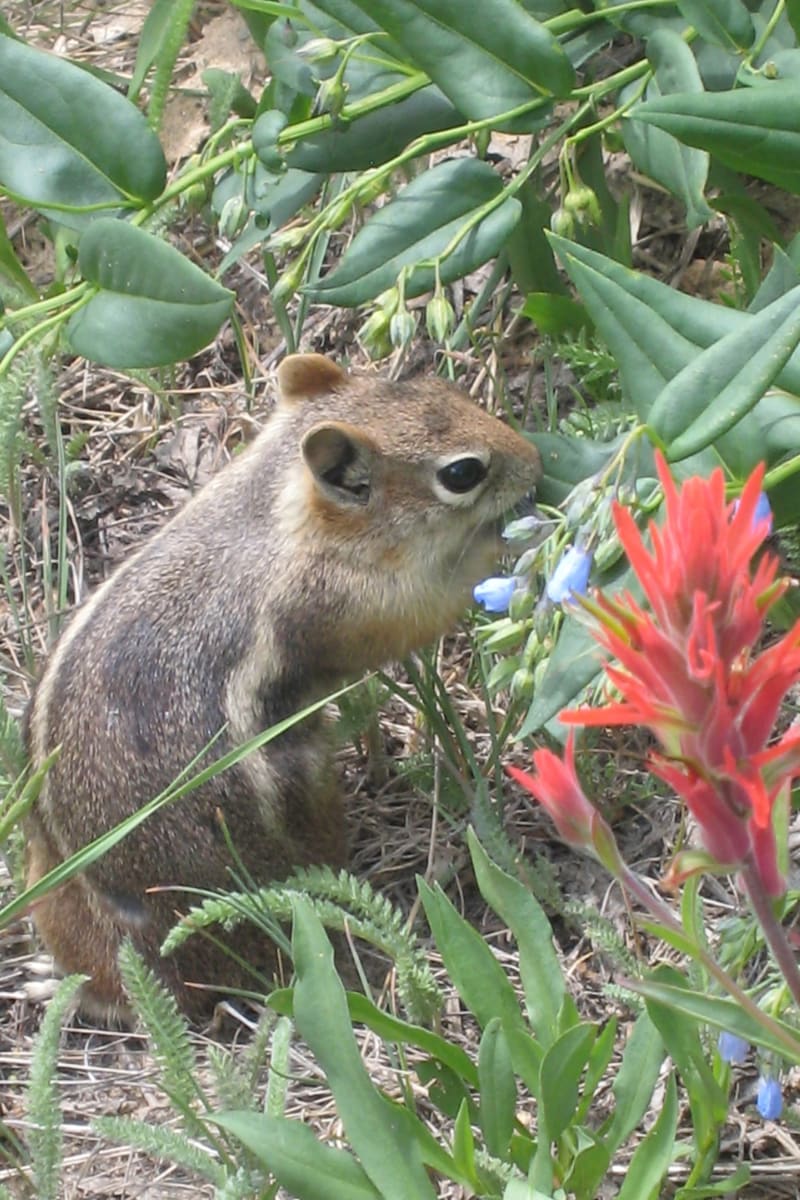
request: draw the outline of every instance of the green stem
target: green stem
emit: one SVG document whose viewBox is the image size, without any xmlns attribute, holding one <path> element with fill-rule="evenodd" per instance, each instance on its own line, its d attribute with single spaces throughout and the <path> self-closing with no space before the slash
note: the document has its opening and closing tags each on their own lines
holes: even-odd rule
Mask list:
<svg viewBox="0 0 800 1200">
<path fill-rule="evenodd" d="M 628 2 L 617 5 L 610 5 L 587 13 L 574 10 L 558 15 L 543 22 L 544 26 L 555 36 L 581 29 L 589 25 L 607 20 L 613 17 L 643 9 L 651 10 L 658 7 L 674 7 L 674 0 L 628 0 Z"/>
<path fill-rule="evenodd" d="M 747 55 L 744 61 L 746 65 L 751 66 L 753 62 L 761 53 L 769 38 L 772 34 L 784 10 L 784 0 L 778 0 L 772 15 L 765 25 L 760 35 L 756 38 Z"/>
<path fill-rule="evenodd" d="M 90 296 L 86 294 L 86 297 L 66 311 L 59 312 L 52 317 L 33 326 L 18 338 L 0 360 L 0 377 L 2 377 L 18 354 L 31 342 L 45 334 L 48 330 L 56 328 L 66 320 L 89 300 Z"/>
<path fill-rule="evenodd" d="M 0 321 L 0 329 L 19 321 L 26 321 L 57 309 L 61 309 L 72 302 L 82 299 L 83 294 L 89 285 L 85 280 L 70 289 L 50 297 L 13 310 L 7 310 L 5 315 Z"/>
<path fill-rule="evenodd" d="M 776 918 L 770 898 L 766 894 L 760 875 L 754 862 L 750 861 L 741 868 L 740 875 L 755 915 L 760 925 L 766 941 L 796 1004 L 800 1009 L 800 973 L 795 956 L 788 942 L 783 928 Z"/>
<path fill-rule="evenodd" d="M 782 1026 L 761 1009 L 758 1005 L 715 960 L 702 945 L 694 943 L 693 952 L 706 970 L 755 1022 L 786 1046 L 788 1053 L 795 1062 L 798 1052 L 798 1043 Z M 621 859 L 617 862 L 615 873 L 619 881 L 655 918 L 660 925 L 686 939 L 686 931 L 667 904 L 649 890 L 638 876 Z M 795 976 L 798 968 L 793 964 Z M 777 924 L 772 916 L 772 924 Z M 800 1005 L 800 993 L 797 998 Z"/>
</svg>

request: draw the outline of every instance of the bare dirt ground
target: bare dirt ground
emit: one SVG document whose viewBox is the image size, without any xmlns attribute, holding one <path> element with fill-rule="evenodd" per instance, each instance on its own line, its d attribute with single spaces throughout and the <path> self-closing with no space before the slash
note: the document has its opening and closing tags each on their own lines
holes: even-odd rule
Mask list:
<svg viewBox="0 0 800 1200">
<path fill-rule="evenodd" d="M 272 371 L 285 349 L 269 309 L 269 288 L 256 260 L 242 264 L 224 281 L 236 291 L 254 385 L 248 395 L 230 332 L 159 387 L 75 360 L 61 362 L 57 381 L 61 421 L 66 437 L 84 439 L 70 510 L 70 605 L 81 598 L 255 433 L 272 402 Z M 506 932 L 487 913 L 473 884 L 464 835 L 470 813 L 429 783 L 430 748 L 410 706 L 395 696 L 381 713 L 377 742 L 385 756 L 385 774 L 365 754 L 366 739 L 342 749 L 352 835 L 352 868 L 410 913 L 416 901 L 415 875 L 442 882 L 452 899 L 483 933 L 513 978 L 516 954 Z M 156 1079 L 156 1067 L 143 1037 L 68 1024 L 58 1067 L 65 1150 L 63 1200 L 84 1197 L 161 1200 L 211 1196 L 214 1191 L 185 1170 L 111 1143 L 93 1130 L 92 1119 L 101 1114 L 129 1115 L 160 1124 L 177 1120 Z M 28 1123 L 25 1098 L 32 1042 L 40 1022 L 49 964 L 39 955 L 29 920 L 0 931 L 0 1138 L 0 1180 L 16 1197 L 33 1195 L 24 1155 Z M 37 4 L 14 0 L 5 14 L 28 39 L 112 69 L 129 71 L 147 3 Z M 754 1200 L 800 1196 L 800 1151 L 791 1078 L 784 1087 L 788 1111 L 780 1123 L 764 1122 L 754 1113 L 755 1066 L 740 1070 L 720 1158 L 720 1181 L 741 1161 L 753 1163 L 753 1183 L 738 1194 Z M 505 830 L 527 856 L 546 855 L 566 896 L 576 895 L 608 917 L 634 953 L 655 962 L 670 953 L 631 934 L 623 897 L 594 863 L 570 853 L 554 840 L 549 822 L 509 788 L 505 797 Z M 718 286 L 725 247 L 721 230 L 688 240 L 668 203 L 641 188 L 634 203 L 640 265 L 698 292 Z M 656 879 L 661 874 L 677 833 L 678 812 L 668 800 L 623 809 L 615 806 L 616 768 L 627 775 L 641 766 L 641 749 L 605 743 L 598 750 L 609 785 L 602 798 L 633 866 Z M 519 406 L 526 397 L 542 403 L 543 371 L 532 336 L 506 315 L 491 340 L 462 357 L 463 383 L 490 406 L 501 391 Z M 44 460 L 32 451 L 23 467 L 24 527 L 7 535 L 26 539 L 29 576 L 10 578 L 10 592 L 32 618 L 39 662 L 45 654 L 49 634 L 43 616 L 45 530 L 53 528 L 57 485 Z M 614 968 L 578 931 L 556 916 L 557 945 L 579 1009 L 587 1019 L 605 1020 L 616 1011 L 623 1031 L 631 1015 L 606 992 Z M 190 86 L 205 62 L 258 74 L 260 70 L 228 9 L 221 3 L 200 8 L 181 81 Z M 488 758 L 485 704 L 468 683 L 469 642 L 460 635 L 448 640 L 441 659 L 448 686 L 481 760 Z M 311 1058 L 297 1045 L 291 1069 L 305 1084 L 291 1087 L 289 1113 L 308 1122 L 324 1138 L 341 1134 L 335 1109 Z M 374 371 L 357 341 L 353 314 L 313 309 L 302 344 Z M 21 713 L 33 681 L 7 610 L 0 613 L 0 656 L 8 708 Z M 164 139 L 171 163 L 194 151 L 205 136 L 202 104 L 183 95 L 168 112 Z M 50 250 L 31 223 L 16 213 L 8 229 L 34 278 L 48 278 Z M 223 250 L 199 221 L 174 228 L 171 235 L 183 251 L 208 266 Z M 474 1054 L 477 1038 L 446 978 L 441 978 L 447 997 L 441 1028 Z M 398 1080 L 377 1039 L 363 1033 L 363 1054 L 373 1078 L 391 1094 Z M 432 348 L 421 339 L 404 361 L 387 364 L 390 370 L 412 373 L 433 368 Z M 706 895 L 713 921 L 728 916 L 736 899 L 725 884 L 711 882 Z M 8 896 L 18 881 L 22 848 L 16 843 L 0 888 Z M 245 1018 L 228 1024 L 225 1039 L 235 1051 L 250 1038 Z M 33 401 L 26 411 L 26 429 L 34 448 L 43 437 Z M 614 1196 L 628 1164 L 615 1163 L 604 1196 Z M 566 403 L 572 377 L 557 363 L 551 365 Z M 412 1079 L 422 1114 L 436 1120 L 423 1088 Z M 194 1039 L 203 1077 L 208 1035 L 197 1032 Z M 462 1190 L 442 1184 L 441 1200 L 461 1200 Z M 610 1078 L 597 1095 L 600 1113 L 609 1094 Z M 522 1105 L 520 1119 L 535 1121 L 535 1111 Z M 478 283 L 466 281 L 460 304 Z M 673 1172 L 676 1185 L 686 1175 L 682 1166 Z"/>
</svg>

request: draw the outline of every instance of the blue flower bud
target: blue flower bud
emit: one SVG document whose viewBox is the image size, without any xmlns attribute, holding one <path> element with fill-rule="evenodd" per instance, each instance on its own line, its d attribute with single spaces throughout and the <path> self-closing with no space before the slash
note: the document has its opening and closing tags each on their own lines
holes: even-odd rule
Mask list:
<svg viewBox="0 0 800 1200">
<path fill-rule="evenodd" d="M 759 1081 L 756 1103 L 758 1110 L 763 1119 L 775 1120 L 779 1118 L 783 1109 L 783 1100 L 780 1083 L 777 1079 L 764 1077 L 762 1076 Z"/>
<path fill-rule="evenodd" d="M 555 604 L 570 600 L 575 593 L 586 593 L 592 562 L 592 554 L 573 545 L 564 553 L 546 586 L 546 597 Z"/>
<path fill-rule="evenodd" d="M 487 611 L 497 613 L 507 611 L 513 593 L 517 585 L 517 581 L 513 578 L 491 577 L 476 585 L 473 591 L 474 599 L 485 607 Z"/>
<path fill-rule="evenodd" d="M 769 530 L 772 531 L 772 512 L 768 497 L 766 493 L 762 492 L 759 495 L 754 514 L 754 522 L 761 522 L 767 520 L 769 521 Z"/>
<path fill-rule="evenodd" d="M 718 1043 L 718 1051 L 723 1061 L 730 1063 L 743 1063 L 749 1051 L 749 1043 L 744 1039 L 727 1031 L 722 1031 L 719 1036 Z"/>
<path fill-rule="evenodd" d="M 773 519 L 772 512 L 767 493 L 760 492 L 753 515 L 753 527 L 765 521 L 769 521 L 767 533 L 772 531 Z M 740 502 L 737 498 L 734 502 L 732 513 L 734 516 L 738 510 Z"/>
<path fill-rule="evenodd" d="M 512 520 L 503 530 L 502 535 L 505 541 L 513 541 L 529 540 L 547 523 L 540 517 L 532 514 Z"/>
</svg>

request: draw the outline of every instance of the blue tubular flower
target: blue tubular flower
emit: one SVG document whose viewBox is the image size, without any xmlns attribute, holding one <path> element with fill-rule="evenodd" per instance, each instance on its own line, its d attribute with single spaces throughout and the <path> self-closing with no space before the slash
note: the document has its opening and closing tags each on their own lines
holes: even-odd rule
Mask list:
<svg viewBox="0 0 800 1200">
<path fill-rule="evenodd" d="M 773 524 L 773 516 L 767 493 L 762 491 L 759 495 L 753 513 L 752 524 L 755 529 L 761 522 L 768 522 L 767 530 L 767 534 L 771 533 Z M 740 501 L 737 499 L 734 503 L 732 513 L 733 517 L 738 510 Z"/>
<path fill-rule="evenodd" d="M 723 1061 L 730 1063 L 743 1063 L 749 1050 L 749 1043 L 744 1039 L 727 1031 L 722 1031 L 719 1036 L 718 1043 L 718 1051 Z"/>
<path fill-rule="evenodd" d="M 779 1118 L 783 1109 L 783 1100 L 780 1083 L 777 1079 L 764 1077 L 762 1076 L 759 1081 L 756 1103 L 758 1110 L 763 1119 L 775 1120 Z"/>
<path fill-rule="evenodd" d="M 555 603 L 561 603 L 568 600 L 576 593 L 586 593 L 592 562 L 592 554 L 573 545 L 564 553 L 546 586 L 547 599 Z"/>
<path fill-rule="evenodd" d="M 754 514 L 754 523 L 769 520 L 769 530 L 771 533 L 772 527 L 772 512 L 767 493 L 761 492 L 757 502 Z"/>
<path fill-rule="evenodd" d="M 496 577 L 491 577 L 476 585 L 473 591 L 474 599 L 485 607 L 488 612 L 497 613 L 506 612 L 510 603 L 511 597 L 517 586 L 517 582 L 514 578 Z"/>
</svg>

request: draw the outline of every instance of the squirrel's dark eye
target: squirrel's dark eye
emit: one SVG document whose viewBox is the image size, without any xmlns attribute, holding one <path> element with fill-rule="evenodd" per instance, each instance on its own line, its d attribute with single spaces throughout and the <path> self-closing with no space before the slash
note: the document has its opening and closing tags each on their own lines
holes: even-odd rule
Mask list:
<svg viewBox="0 0 800 1200">
<path fill-rule="evenodd" d="M 485 479 L 488 472 L 488 467 L 481 459 L 469 456 L 452 461 L 438 470 L 437 477 L 440 483 L 449 491 L 458 494 L 464 494 L 472 490 Z"/>
</svg>

